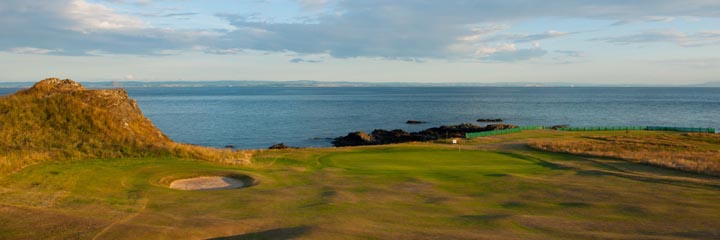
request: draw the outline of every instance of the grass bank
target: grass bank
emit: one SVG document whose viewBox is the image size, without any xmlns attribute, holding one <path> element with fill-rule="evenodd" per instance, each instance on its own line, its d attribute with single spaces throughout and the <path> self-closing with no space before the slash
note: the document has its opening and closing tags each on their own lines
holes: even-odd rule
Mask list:
<svg viewBox="0 0 720 240">
<path fill-rule="evenodd" d="M 525 131 L 521 133 L 476 139 L 456 145 L 440 143 L 418 143 L 365 147 L 263 151 L 254 155 L 252 165 L 232 166 L 181 158 L 100 159 L 84 161 L 41 163 L 0 178 L 0 239 L 78 238 L 83 239 L 199 239 L 208 238 L 231 239 L 587 239 L 710 239 L 720 237 L 720 179 L 624 161 L 546 152 L 526 147 L 529 140 L 544 141 L 550 139 L 566 141 L 602 136 L 622 136 L 626 133 L 591 133 L 544 131 Z M 167 188 L 169 179 L 213 175 L 237 174 L 251 176 L 258 184 L 244 189 L 212 191 L 181 191 Z M 663 136 L 652 132 L 642 132 L 638 136 Z"/>
<path fill-rule="evenodd" d="M 696 133 L 674 134 L 660 133 L 653 135 L 628 134 L 611 135 L 590 135 L 585 137 L 562 140 L 543 140 L 530 143 L 531 147 L 542 150 L 583 155 L 588 156 L 617 158 L 631 161 L 696 173 L 720 176 L 720 134 L 704 134 Z"/>
</svg>

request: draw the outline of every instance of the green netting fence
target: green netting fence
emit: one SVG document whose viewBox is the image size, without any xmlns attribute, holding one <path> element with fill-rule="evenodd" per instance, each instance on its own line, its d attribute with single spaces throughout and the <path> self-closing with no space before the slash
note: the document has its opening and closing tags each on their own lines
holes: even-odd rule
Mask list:
<svg viewBox="0 0 720 240">
<path fill-rule="evenodd" d="M 560 128 L 557 130 L 566 131 L 619 131 L 636 130 L 659 131 L 668 131 L 687 132 L 710 133 L 715 133 L 717 129 L 711 128 L 699 128 L 677 127 L 653 126 L 602 126 L 600 127 L 574 127 Z"/>
<path fill-rule="evenodd" d="M 654 126 L 649 126 L 645 129 L 651 131 L 667 131 L 688 132 L 709 133 L 716 133 L 716 129 L 712 128 L 698 128 L 678 127 L 674 127 Z"/>
<path fill-rule="evenodd" d="M 637 131 L 641 131 L 645 130 L 650 131 L 667 131 L 686 132 L 709 133 L 716 133 L 716 128 L 699 128 L 677 127 L 653 126 L 603 126 L 599 127 L 595 127 L 569 127 L 556 129 L 562 131 L 631 131 L 629 130 Z M 541 130 L 547 128 L 543 126 L 519 126 L 519 127 L 510 129 L 482 132 L 466 133 L 466 137 L 467 139 L 512 133 L 520 132 L 523 130 Z"/>
<path fill-rule="evenodd" d="M 500 135 L 504 134 L 521 132 L 523 130 L 520 128 L 510 128 L 512 129 L 498 130 L 482 132 L 466 133 L 466 138 L 469 139 L 480 137 L 491 136 L 496 135 Z"/>
<path fill-rule="evenodd" d="M 648 128 L 644 126 L 601 126 L 599 127 L 572 127 L 560 128 L 557 130 L 564 131 L 618 131 L 637 130 L 645 130 Z"/>
<path fill-rule="evenodd" d="M 519 126 L 518 128 L 522 130 L 541 130 L 546 128 L 543 126 Z"/>
</svg>

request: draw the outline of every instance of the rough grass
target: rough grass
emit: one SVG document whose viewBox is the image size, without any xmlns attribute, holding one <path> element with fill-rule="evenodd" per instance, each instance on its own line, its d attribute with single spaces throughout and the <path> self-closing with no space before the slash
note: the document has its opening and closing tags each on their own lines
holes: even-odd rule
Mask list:
<svg viewBox="0 0 720 240">
<path fill-rule="evenodd" d="M 78 238 L 83 239 L 270 239 L 717 239 L 720 235 L 720 193 L 717 187 L 686 182 L 668 182 L 662 178 L 676 175 L 675 171 L 621 161 L 625 166 L 622 172 L 571 155 L 532 150 L 506 150 L 503 140 L 498 138 L 499 145 L 483 150 L 466 149 L 480 146 L 472 142 L 459 147 L 443 144 L 420 143 L 369 147 L 263 151 L 255 154 L 252 165 L 236 166 L 173 158 L 106 159 L 38 164 L 0 178 L 0 239 Z M 181 191 L 167 188 L 170 180 L 190 177 L 228 174 L 248 175 L 257 181 L 257 185 L 245 189 L 214 191 Z M 641 177 L 625 177 L 633 169 L 642 170 Z M 548 137 L 545 133 L 528 132 L 526 136 Z M 703 181 L 718 183 L 718 178 L 708 178 Z"/>
<path fill-rule="evenodd" d="M 649 135 L 636 135 L 629 133 L 619 136 L 596 136 L 568 139 L 560 139 L 533 141 L 529 145 L 534 148 L 548 151 L 583 155 L 587 156 L 616 158 L 695 173 L 720 176 L 720 136 L 716 134 L 671 134 Z"/>
<path fill-rule="evenodd" d="M 150 121 L 143 116 L 133 100 L 129 99 L 123 90 L 84 90 L 60 92 L 49 94 L 42 86 L 0 98 L 0 174 L 16 171 L 24 167 L 41 162 L 88 159 L 96 158 L 147 157 L 157 157 L 170 156 L 199 159 L 229 163 L 248 163 L 253 152 L 236 151 L 217 149 L 174 143 L 157 129 Z"/>
</svg>

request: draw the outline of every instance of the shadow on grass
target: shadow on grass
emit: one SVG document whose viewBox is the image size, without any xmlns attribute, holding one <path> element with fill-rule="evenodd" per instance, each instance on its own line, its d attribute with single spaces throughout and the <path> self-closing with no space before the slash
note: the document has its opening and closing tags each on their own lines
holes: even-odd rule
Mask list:
<svg viewBox="0 0 720 240">
<path fill-rule="evenodd" d="M 598 170 L 577 170 L 575 174 L 579 176 L 616 176 L 610 173 Z"/>
<path fill-rule="evenodd" d="M 467 220 L 481 222 L 489 222 L 493 221 L 500 220 L 510 217 L 512 215 L 504 214 L 486 214 L 482 215 L 462 215 L 458 217 L 465 220 Z"/>
<path fill-rule="evenodd" d="M 297 226 L 299 227 L 279 228 L 269 230 L 238 235 L 225 237 L 213 238 L 208 240 L 253 240 L 276 239 L 289 239 L 296 238 L 308 232 L 312 228 L 308 226 Z"/>
<path fill-rule="evenodd" d="M 528 205 L 526 204 L 521 202 L 513 201 L 508 201 L 510 202 L 506 202 L 499 205 L 504 208 L 520 208 L 525 207 Z"/>
<path fill-rule="evenodd" d="M 502 177 L 509 176 L 508 174 L 498 173 L 493 173 L 489 174 L 485 174 L 484 176 L 493 177 Z"/>
<path fill-rule="evenodd" d="M 501 152 L 501 154 L 514 158 L 523 160 L 534 163 L 535 164 L 542 167 L 548 168 L 554 170 L 566 170 L 573 169 L 568 167 L 563 166 L 550 162 L 537 158 L 524 155 L 515 153 L 507 152 Z"/>
<path fill-rule="evenodd" d="M 582 202 L 563 202 L 558 204 L 561 206 L 566 207 L 584 208 L 591 207 L 592 205 L 588 203 Z"/>
</svg>

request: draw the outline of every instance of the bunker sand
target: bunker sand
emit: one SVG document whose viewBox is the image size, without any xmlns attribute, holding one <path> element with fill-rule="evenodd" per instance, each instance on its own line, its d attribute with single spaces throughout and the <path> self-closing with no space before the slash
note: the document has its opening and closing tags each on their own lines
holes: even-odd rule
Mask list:
<svg viewBox="0 0 720 240">
<path fill-rule="evenodd" d="M 245 186 L 244 182 L 240 180 L 228 177 L 210 176 L 205 177 L 200 177 L 185 179 L 177 180 L 172 182 L 169 187 L 173 189 L 186 190 L 213 190 L 234 189 L 241 188 Z"/>
</svg>

